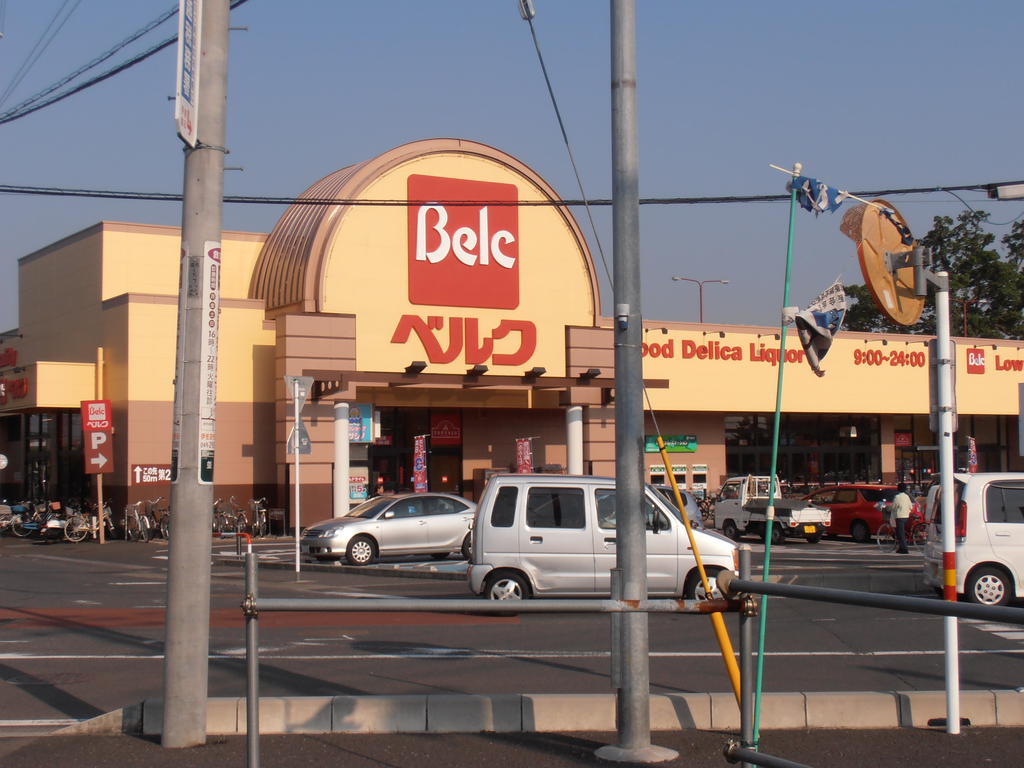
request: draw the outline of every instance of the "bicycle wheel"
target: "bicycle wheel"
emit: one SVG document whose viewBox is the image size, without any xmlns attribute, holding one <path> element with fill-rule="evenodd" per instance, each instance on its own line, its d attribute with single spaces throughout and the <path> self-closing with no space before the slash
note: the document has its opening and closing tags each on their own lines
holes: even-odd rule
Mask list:
<svg viewBox="0 0 1024 768">
<path fill-rule="evenodd" d="M 167 512 L 161 517 L 159 525 L 161 535 L 165 540 L 169 540 L 170 532 L 171 517 L 169 512 Z"/>
<path fill-rule="evenodd" d="M 268 535 L 268 518 L 266 512 L 261 511 L 256 514 L 256 525 L 255 536 L 262 538 Z"/>
<path fill-rule="evenodd" d="M 11 529 L 15 536 L 22 538 L 27 537 L 32 532 L 31 529 L 27 528 L 25 524 L 26 520 L 21 514 L 15 515 L 11 525 Z"/>
<path fill-rule="evenodd" d="M 86 521 L 85 517 L 79 514 L 75 514 L 69 518 L 64 528 L 64 536 L 69 541 L 77 543 L 82 541 L 87 537 L 90 532 L 91 528 L 90 524 Z"/>
<path fill-rule="evenodd" d="M 143 536 L 140 519 L 136 513 L 130 513 L 126 516 L 125 523 L 125 536 L 126 540 L 135 541 L 142 540 Z"/>
<path fill-rule="evenodd" d="M 919 522 L 908 528 L 907 535 L 907 541 L 910 546 L 922 549 L 927 541 L 927 523 Z"/>
<path fill-rule="evenodd" d="M 883 523 L 878 529 L 875 535 L 875 540 L 880 551 L 885 552 L 894 552 L 897 547 L 897 542 L 894 527 L 888 523 Z"/>
</svg>

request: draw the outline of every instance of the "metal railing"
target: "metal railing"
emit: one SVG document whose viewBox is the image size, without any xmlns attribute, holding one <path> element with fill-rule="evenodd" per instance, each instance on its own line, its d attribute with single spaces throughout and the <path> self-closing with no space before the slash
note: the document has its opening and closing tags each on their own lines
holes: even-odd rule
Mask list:
<svg viewBox="0 0 1024 768">
<path fill-rule="evenodd" d="M 525 614 L 604 613 L 613 618 L 630 613 L 663 613 L 704 614 L 735 612 L 739 614 L 740 720 L 741 741 L 728 741 L 723 751 L 728 762 L 743 761 L 743 765 L 801 768 L 801 764 L 755 750 L 754 726 L 754 667 L 756 618 L 760 609 L 752 595 L 765 595 L 972 619 L 979 619 L 1024 625 L 1024 609 L 956 603 L 936 599 L 783 584 L 751 580 L 751 551 L 749 545 L 741 545 L 739 551 L 739 577 L 729 571 L 718 573 L 717 583 L 725 599 L 707 600 L 652 599 L 636 601 L 612 599 L 561 599 L 516 601 L 512 606 L 506 601 L 490 601 L 477 598 L 458 599 L 296 598 L 262 598 L 258 597 L 257 558 L 251 551 L 245 556 L 245 597 L 241 607 L 245 616 L 247 685 L 246 690 L 247 768 L 259 768 L 259 673 L 258 620 L 260 612 L 334 611 L 341 612 L 401 612 Z M 616 646 L 613 633 L 613 680 L 616 672 Z"/>
<path fill-rule="evenodd" d="M 980 619 L 1007 623 L 1024 624 L 1024 609 L 952 602 L 927 598 L 775 583 L 750 579 L 750 547 L 743 544 L 740 548 L 740 577 L 729 571 L 719 573 L 716 580 L 722 595 L 742 600 L 746 607 L 740 615 L 740 640 L 739 645 L 741 676 L 741 742 L 729 742 L 723 752 L 730 762 L 744 761 L 743 766 L 752 765 L 785 768 L 802 768 L 800 764 L 750 749 L 755 745 L 752 684 L 753 680 L 754 622 L 758 609 L 750 595 L 755 594 L 886 609 L 970 619 Z"/>
<path fill-rule="evenodd" d="M 591 599 L 557 599 L 509 601 L 494 601 L 477 598 L 455 599 L 386 598 L 259 598 L 258 591 L 256 555 L 250 552 L 245 555 L 245 597 L 242 604 L 246 629 L 246 712 L 247 768 L 259 768 L 259 669 L 258 624 L 259 614 L 264 611 L 277 612 L 327 611 L 350 612 L 411 612 L 495 614 L 522 613 L 538 614 L 603 613 L 612 616 L 634 613 L 672 613 L 705 615 L 724 612 L 740 612 L 744 607 L 743 601 L 726 599 L 704 600 L 654 599 L 643 600 Z M 613 641 L 613 668 L 615 646 Z"/>
</svg>

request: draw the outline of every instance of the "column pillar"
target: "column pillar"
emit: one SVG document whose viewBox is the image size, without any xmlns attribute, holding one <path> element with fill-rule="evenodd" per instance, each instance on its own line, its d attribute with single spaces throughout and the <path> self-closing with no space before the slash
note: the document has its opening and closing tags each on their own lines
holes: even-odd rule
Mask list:
<svg viewBox="0 0 1024 768">
<path fill-rule="evenodd" d="M 567 463 L 566 471 L 570 475 L 583 475 L 583 407 L 576 405 L 566 408 L 566 429 Z"/>
<path fill-rule="evenodd" d="M 349 402 L 336 402 L 334 408 L 334 446 L 335 450 L 333 472 L 333 517 L 343 517 L 348 511 L 349 505 L 350 448 L 349 437 Z"/>
</svg>

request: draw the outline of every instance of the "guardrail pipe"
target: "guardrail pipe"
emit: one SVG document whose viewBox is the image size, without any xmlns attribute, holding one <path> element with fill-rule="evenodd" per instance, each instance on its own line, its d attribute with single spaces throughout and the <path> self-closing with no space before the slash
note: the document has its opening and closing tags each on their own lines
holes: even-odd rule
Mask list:
<svg viewBox="0 0 1024 768">
<path fill-rule="evenodd" d="M 310 611 L 397 612 L 467 613 L 679 613 L 706 614 L 726 611 L 733 612 L 741 610 L 742 603 L 738 600 L 689 600 L 663 599 L 636 600 L 552 599 L 516 601 L 492 601 L 473 598 L 439 599 L 407 598 L 392 599 L 384 598 L 254 598 L 251 606 L 258 611 Z"/>
<path fill-rule="evenodd" d="M 741 747 L 737 742 L 729 742 L 723 750 L 726 760 L 732 764 L 744 760 L 744 765 L 764 766 L 768 768 L 809 768 L 809 766 Z"/>
<path fill-rule="evenodd" d="M 718 575 L 718 584 L 724 594 L 733 595 L 746 592 L 822 602 L 847 604 L 945 616 L 1020 624 L 1024 624 L 1024 608 L 1004 607 L 956 603 L 928 598 L 863 592 L 828 588 L 792 585 L 740 579 L 734 577 L 731 572 L 725 571 Z"/>
<path fill-rule="evenodd" d="M 247 768 L 259 768 L 259 668 L 258 645 L 258 612 L 251 607 L 256 600 L 258 592 L 257 581 L 257 564 L 256 557 L 250 550 L 245 557 L 245 582 L 246 600 L 243 606 L 245 610 L 246 638 L 246 669 L 247 675 L 246 698 L 246 722 Z"/>
</svg>

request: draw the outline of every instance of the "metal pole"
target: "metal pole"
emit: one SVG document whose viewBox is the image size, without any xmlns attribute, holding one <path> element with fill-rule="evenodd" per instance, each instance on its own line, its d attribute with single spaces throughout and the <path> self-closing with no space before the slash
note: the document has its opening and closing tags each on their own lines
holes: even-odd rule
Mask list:
<svg viewBox="0 0 1024 768">
<path fill-rule="evenodd" d="M 699 321 L 702 325 L 703 321 L 703 281 L 698 282 L 699 296 Z"/>
<path fill-rule="evenodd" d="M 952 409 L 952 371 L 948 272 L 937 272 L 935 293 L 938 361 L 936 367 L 938 406 L 939 411 L 937 415 L 941 496 L 940 501 L 944 580 L 944 598 L 953 602 L 957 601 L 956 586 L 954 496 L 953 414 Z M 949 616 L 944 618 L 945 673 L 946 687 L 946 733 L 960 734 L 958 626 L 956 617 Z"/>
<path fill-rule="evenodd" d="M 741 732 L 741 747 L 757 750 L 757 746 L 754 741 L 754 730 L 753 695 L 754 673 L 753 650 L 755 646 L 755 634 L 756 624 L 753 614 L 744 609 L 739 613 L 739 644 L 741 679 L 740 714 Z M 744 544 L 739 546 L 739 573 L 741 579 L 751 580 L 751 545 Z M 755 605 L 751 599 L 750 604 Z"/>
<path fill-rule="evenodd" d="M 258 644 L 258 612 L 249 605 L 249 600 L 256 600 L 258 596 L 257 569 L 256 557 L 250 550 L 245 559 L 246 600 L 247 604 L 246 617 L 246 654 L 247 676 L 246 701 L 246 718 L 247 768 L 259 768 L 259 667 Z"/>
<path fill-rule="evenodd" d="M 300 415 L 299 396 L 299 383 L 296 378 L 293 383 L 294 422 L 295 438 L 293 442 L 294 470 L 294 506 L 295 512 L 294 521 L 295 569 L 296 577 L 300 572 L 300 523 L 301 519 L 300 500 L 300 450 L 298 428 Z"/>
<path fill-rule="evenodd" d="M 616 567 L 622 570 L 622 593 L 625 600 L 639 600 L 647 598 L 646 549 L 642 475 L 643 407 L 641 343 L 642 331 L 639 255 L 639 176 L 636 100 L 636 53 L 635 0 L 611 0 L 611 68 L 614 304 L 615 312 L 614 332 L 617 516 L 617 540 Z M 622 686 L 616 693 L 619 744 L 603 746 L 596 751 L 600 758 L 617 761 L 652 762 L 673 759 L 678 753 L 650 744 L 649 663 L 648 617 L 644 614 L 630 613 L 622 618 Z"/>
<path fill-rule="evenodd" d="M 200 457 L 201 445 L 212 450 L 214 434 L 212 400 L 216 391 L 216 308 L 219 304 L 219 273 L 209 262 L 219 258 L 222 208 L 229 7 L 229 0 L 206 0 L 203 6 L 200 49 L 202 72 L 199 84 L 197 142 L 194 149 L 186 149 L 182 214 L 182 267 L 179 288 L 178 333 L 175 397 L 175 476 L 170 495 L 174 513 L 174 535 L 169 544 L 164 680 L 163 746 L 182 748 L 206 743 L 210 597 L 212 478 L 212 451 Z M 213 350 L 212 362 L 203 350 Z M 204 281 L 204 271 L 212 278 Z M 207 479 L 200 477 L 205 467 Z"/>
</svg>

